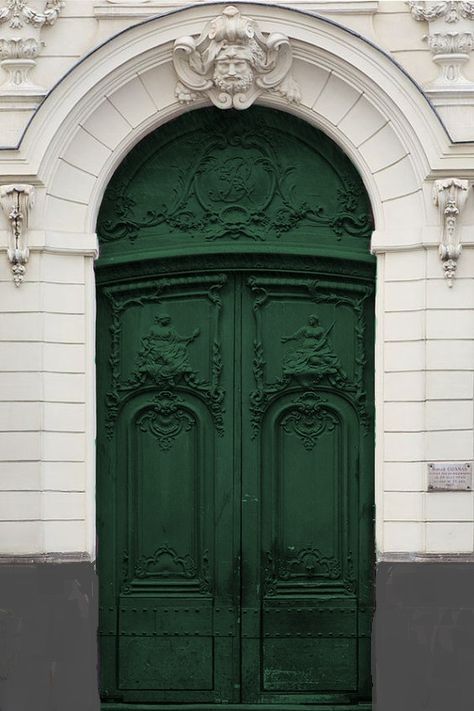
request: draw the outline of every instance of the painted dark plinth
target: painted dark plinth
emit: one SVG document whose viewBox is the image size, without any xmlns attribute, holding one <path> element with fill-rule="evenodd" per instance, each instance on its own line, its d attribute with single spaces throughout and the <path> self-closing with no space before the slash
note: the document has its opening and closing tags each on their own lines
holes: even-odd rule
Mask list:
<svg viewBox="0 0 474 711">
<path fill-rule="evenodd" d="M 474 694 L 474 562 L 427 562 L 379 563 L 377 573 L 376 612 L 373 664 L 375 687 L 375 711 L 445 711 L 450 708 L 459 711 L 472 711 Z"/>
<path fill-rule="evenodd" d="M 32 561 L 28 563 L 15 561 L 0 566 L 0 711 L 93 711 L 97 711 L 99 704 L 97 688 L 97 584 L 93 565 L 88 562 L 53 563 Z"/>
</svg>

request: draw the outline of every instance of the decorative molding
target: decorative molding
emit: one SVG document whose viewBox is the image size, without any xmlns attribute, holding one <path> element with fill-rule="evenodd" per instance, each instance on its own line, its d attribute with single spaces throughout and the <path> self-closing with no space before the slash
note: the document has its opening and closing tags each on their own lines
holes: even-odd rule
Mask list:
<svg viewBox="0 0 474 711">
<path fill-rule="evenodd" d="M 0 8 L 0 27 L 4 25 L 0 42 L 0 65 L 7 75 L 7 79 L 0 87 L 0 101 L 4 108 L 18 108 L 18 103 L 25 104 L 35 107 L 41 100 L 46 93 L 45 89 L 35 84 L 30 78 L 30 72 L 36 65 L 36 60 L 44 44 L 40 39 L 40 33 L 43 26 L 48 25 L 54 25 L 64 5 L 64 0 L 48 0 L 40 11 L 26 4 L 26 0 L 7 0 L 6 6 Z M 28 32 L 28 36 L 23 36 L 24 32 Z M 15 102 L 8 107 L 10 101 Z"/>
<path fill-rule="evenodd" d="M 176 72 L 179 78 L 175 92 L 179 102 L 188 104 L 206 95 L 216 107 L 223 109 L 247 109 L 262 94 L 269 91 L 279 94 L 289 102 L 299 103 L 301 96 L 299 86 L 291 76 L 292 52 L 288 37 L 275 32 L 265 37 L 260 31 L 256 22 L 250 18 L 241 15 L 235 6 L 227 6 L 220 15 L 207 24 L 197 40 L 190 36 L 178 38 L 174 43 L 173 59 Z"/>
<path fill-rule="evenodd" d="M 98 20 L 123 19 L 144 19 L 176 9 L 190 6 L 188 0 L 96 0 L 94 7 L 94 15 Z M 285 4 L 295 9 L 308 11 L 330 16 L 339 15 L 375 15 L 378 9 L 378 0 L 330 0 L 321 2 L 310 0 L 291 0 Z"/>
<path fill-rule="evenodd" d="M 14 283 L 18 288 L 23 281 L 29 256 L 29 249 L 27 245 L 28 215 L 34 203 L 35 190 L 33 186 L 24 184 L 0 185 L 0 204 L 10 224 L 10 241 L 7 253 L 11 266 Z"/>
<path fill-rule="evenodd" d="M 433 188 L 433 203 L 438 207 L 443 224 L 439 252 L 445 274 L 448 281 L 448 286 L 452 287 L 457 265 L 462 249 L 456 223 L 466 201 L 468 189 L 468 181 L 454 178 L 449 178 L 435 181 Z"/>
<path fill-rule="evenodd" d="M 429 33 L 423 36 L 432 52 L 433 60 L 439 67 L 438 77 L 426 88 L 435 94 L 440 91 L 466 89 L 474 92 L 474 84 L 463 75 L 463 66 L 468 62 L 473 46 L 472 20 L 474 19 L 474 2 L 418 2 L 408 1 L 413 18 L 418 21 L 424 21 L 429 23 Z"/>
</svg>

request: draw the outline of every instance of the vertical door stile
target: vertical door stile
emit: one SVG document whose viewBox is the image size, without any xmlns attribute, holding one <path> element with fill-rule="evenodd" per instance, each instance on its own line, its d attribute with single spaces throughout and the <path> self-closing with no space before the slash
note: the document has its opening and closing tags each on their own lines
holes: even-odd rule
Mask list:
<svg viewBox="0 0 474 711">
<path fill-rule="evenodd" d="M 260 568 L 261 530 L 261 462 L 260 439 L 256 437 L 250 423 L 251 394 L 255 387 L 255 376 L 259 351 L 259 324 L 260 318 L 259 303 L 249 288 L 249 275 L 243 272 L 241 283 L 242 305 L 242 441 L 242 625 L 242 700 L 247 703 L 255 703 L 259 701 L 261 682 L 261 604 L 262 596 Z"/>
<path fill-rule="evenodd" d="M 234 535 L 235 557 L 234 580 L 234 596 L 238 617 L 235 668 L 235 694 L 236 702 L 241 702 L 241 693 L 242 625 L 242 599 L 243 591 L 242 568 L 242 538 L 243 532 L 242 509 L 242 471 L 243 449 L 242 422 L 242 340 L 243 318 L 241 278 L 240 273 L 234 272 L 234 321 L 235 325 L 234 332 L 234 357 L 233 366 L 235 406 L 234 413 L 234 428 L 235 436 L 234 459 L 234 510 L 235 518 Z"/>
</svg>

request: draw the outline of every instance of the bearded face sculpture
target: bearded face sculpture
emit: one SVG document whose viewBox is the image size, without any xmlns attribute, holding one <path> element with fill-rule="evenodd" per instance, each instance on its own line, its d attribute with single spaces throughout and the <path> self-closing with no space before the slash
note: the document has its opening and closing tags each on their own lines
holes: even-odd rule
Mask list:
<svg viewBox="0 0 474 711">
<path fill-rule="evenodd" d="M 199 38 L 186 37 L 176 40 L 173 55 L 174 65 L 179 78 L 176 90 L 177 98 L 183 103 L 189 103 L 204 95 L 220 108 L 248 108 L 259 95 L 267 91 L 277 92 L 289 101 L 299 102 L 300 96 L 299 89 L 291 74 L 292 55 L 288 38 L 277 33 L 264 37 L 253 20 L 242 16 L 237 8 L 229 6 L 216 18 L 208 24 Z"/>
<path fill-rule="evenodd" d="M 236 45 L 225 46 L 215 58 L 213 80 L 215 86 L 222 91 L 231 94 L 247 91 L 252 85 L 254 81 L 254 72 L 252 67 L 250 54 L 247 48 Z"/>
</svg>

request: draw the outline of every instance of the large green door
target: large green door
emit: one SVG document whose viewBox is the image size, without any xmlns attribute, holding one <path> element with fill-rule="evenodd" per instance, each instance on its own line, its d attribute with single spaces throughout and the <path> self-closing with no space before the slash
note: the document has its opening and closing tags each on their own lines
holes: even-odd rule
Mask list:
<svg viewBox="0 0 474 711">
<path fill-rule="evenodd" d="M 98 224 L 104 247 L 98 276 L 98 524 L 101 597 L 101 689 L 105 708 L 208 708 L 219 705 L 341 708 L 370 700 L 369 641 L 371 610 L 373 413 L 372 374 L 373 266 L 365 252 L 369 218 L 361 211 L 365 198 L 357 182 L 341 212 L 333 216 L 321 209 L 291 217 L 284 243 L 278 230 L 289 208 L 290 186 L 282 187 L 286 160 L 294 160 L 298 148 L 304 175 L 315 155 L 323 155 L 325 175 L 316 175 L 320 195 L 325 189 L 350 191 L 350 164 L 334 145 L 296 120 L 259 109 L 252 114 L 263 136 L 285 129 L 289 138 L 274 176 L 269 155 L 258 155 L 266 141 L 254 142 L 240 116 L 219 127 L 219 112 L 183 118 L 180 125 L 142 142 L 114 177 Z M 173 204 L 179 204 L 179 190 L 185 190 L 188 213 L 163 220 L 165 196 L 174 180 Z M 208 211 L 212 201 L 214 218 L 199 222 L 192 214 Z M 254 245 L 266 230 L 267 249 Z M 196 158 L 196 132 L 205 152 Z M 315 185 L 295 182 L 314 196 Z M 150 207 L 139 220 L 138 201 Z M 268 241 L 276 237 L 280 242 L 268 251 Z M 199 240 L 200 230 L 213 246 Z M 179 169 L 176 146 L 182 147 Z M 336 247 L 331 255 L 331 229 Z"/>
</svg>

